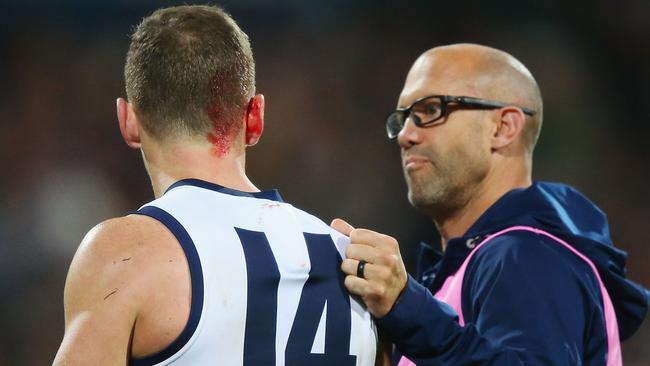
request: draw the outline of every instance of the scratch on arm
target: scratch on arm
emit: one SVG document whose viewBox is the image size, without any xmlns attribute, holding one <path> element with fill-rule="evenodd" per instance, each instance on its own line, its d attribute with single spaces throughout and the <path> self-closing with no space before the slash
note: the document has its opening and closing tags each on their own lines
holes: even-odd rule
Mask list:
<svg viewBox="0 0 650 366">
<path fill-rule="evenodd" d="M 104 297 L 104 301 L 105 300 L 109 297 L 116 293 L 116 292 L 120 290 L 117 288 L 116 288 L 114 289 Z"/>
</svg>

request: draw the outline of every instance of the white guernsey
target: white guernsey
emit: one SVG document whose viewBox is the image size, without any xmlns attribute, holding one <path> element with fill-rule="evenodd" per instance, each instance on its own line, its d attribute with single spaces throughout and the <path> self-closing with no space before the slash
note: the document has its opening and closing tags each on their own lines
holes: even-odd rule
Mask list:
<svg viewBox="0 0 650 366">
<path fill-rule="evenodd" d="M 189 320 L 181 335 L 167 348 L 150 357 L 131 360 L 133 365 L 284 365 L 374 365 L 377 341 L 376 331 L 369 313 L 344 290 L 339 266 L 350 239 L 333 230 L 319 219 L 282 201 L 277 191 L 246 193 L 196 179 L 186 179 L 172 185 L 162 197 L 142 207 L 138 212 L 161 222 L 172 232 L 182 247 L 190 267 L 191 287 L 191 306 Z"/>
</svg>

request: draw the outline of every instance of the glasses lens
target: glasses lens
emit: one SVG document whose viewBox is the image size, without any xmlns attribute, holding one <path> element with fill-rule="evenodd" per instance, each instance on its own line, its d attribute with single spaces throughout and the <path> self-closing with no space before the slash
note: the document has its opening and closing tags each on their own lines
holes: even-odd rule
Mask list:
<svg viewBox="0 0 650 366">
<path fill-rule="evenodd" d="M 402 129 L 404 125 L 405 113 L 401 111 L 395 111 L 389 115 L 386 121 L 386 131 L 389 139 L 394 139 L 399 133 Z"/>
<path fill-rule="evenodd" d="M 439 119 L 442 113 L 442 101 L 437 97 L 433 97 L 424 99 L 414 104 L 411 109 L 413 115 L 418 118 L 413 118 L 416 125 L 420 126 L 425 125 L 435 120 Z"/>
</svg>

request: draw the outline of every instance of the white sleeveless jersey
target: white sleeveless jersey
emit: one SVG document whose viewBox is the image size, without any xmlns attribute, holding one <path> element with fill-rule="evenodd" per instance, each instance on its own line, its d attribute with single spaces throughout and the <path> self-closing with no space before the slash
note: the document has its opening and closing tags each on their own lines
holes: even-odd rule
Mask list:
<svg viewBox="0 0 650 366">
<path fill-rule="evenodd" d="M 142 207 L 137 213 L 152 217 L 164 224 L 175 236 L 184 250 L 189 264 L 192 289 L 189 321 L 181 334 L 167 349 L 149 357 L 131 360 L 131 365 L 221 366 L 288 365 L 330 365 L 337 366 L 374 365 L 377 341 L 376 330 L 368 311 L 345 291 L 340 264 L 349 240 L 318 219 L 282 201 L 276 190 L 249 194 L 195 179 L 186 179 L 176 183 L 160 198 Z"/>
</svg>

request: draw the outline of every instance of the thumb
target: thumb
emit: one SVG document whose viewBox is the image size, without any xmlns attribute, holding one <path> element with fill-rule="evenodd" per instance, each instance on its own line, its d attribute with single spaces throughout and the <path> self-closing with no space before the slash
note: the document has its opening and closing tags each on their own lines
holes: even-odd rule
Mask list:
<svg viewBox="0 0 650 366">
<path fill-rule="evenodd" d="M 349 236 L 352 230 L 354 230 L 354 227 L 345 221 L 339 218 L 335 218 L 331 223 L 330 226 L 334 229 L 343 234 L 347 236 Z"/>
</svg>

